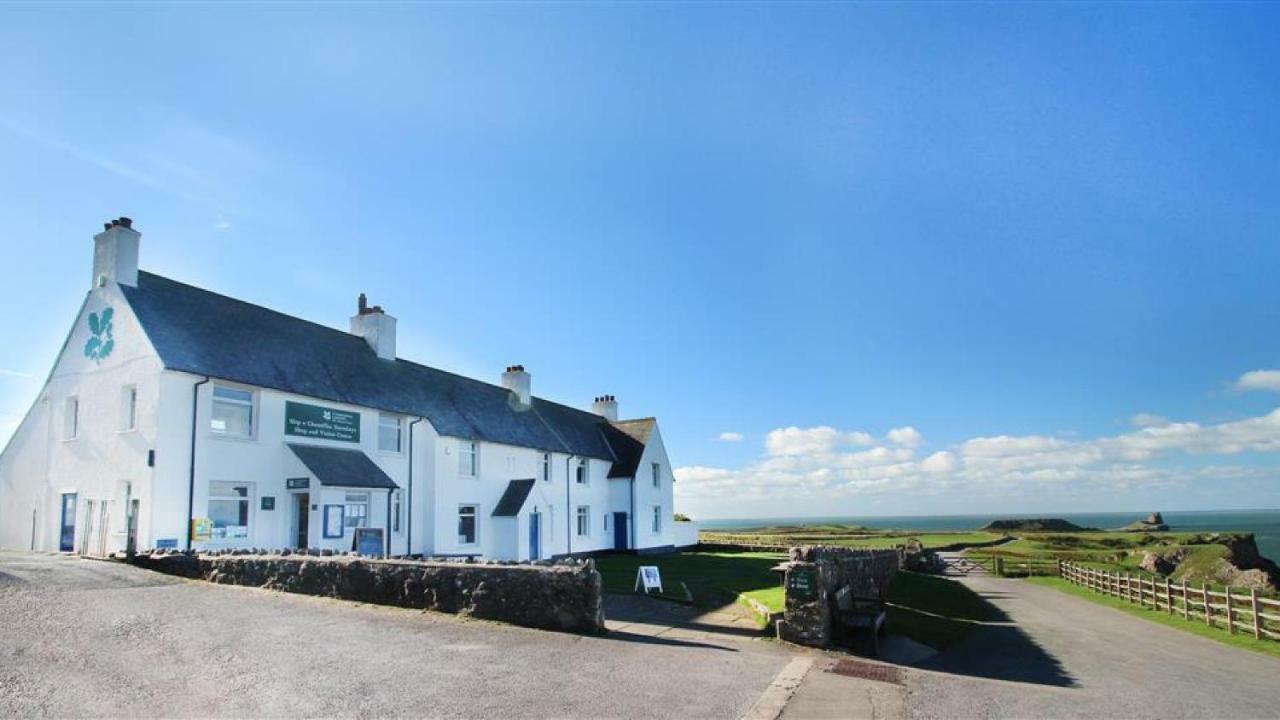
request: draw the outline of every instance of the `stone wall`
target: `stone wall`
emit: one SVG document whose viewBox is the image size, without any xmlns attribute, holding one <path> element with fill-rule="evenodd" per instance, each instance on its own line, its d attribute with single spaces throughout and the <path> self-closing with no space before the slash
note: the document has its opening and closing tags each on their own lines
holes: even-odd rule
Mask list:
<svg viewBox="0 0 1280 720">
<path fill-rule="evenodd" d="M 363 602 L 454 613 L 542 629 L 594 634 L 605 631 L 600 578 L 593 561 L 566 560 L 555 563 L 487 563 L 364 558 L 355 556 L 327 556 L 264 554 L 201 554 L 159 551 L 134 557 L 134 565 L 168 574 L 218 583 L 249 586 Z"/>
<path fill-rule="evenodd" d="M 864 602 L 883 602 L 889 583 L 901 566 L 902 556 L 899 550 L 861 550 L 841 547 L 805 546 L 790 549 L 784 582 L 786 602 L 783 621 L 779 625 L 779 637 L 786 641 L 819 647 L 830 647 L 835 643 L 835 594 L 841 587 L 849 586 L 853 599 Z"/>
</svg>

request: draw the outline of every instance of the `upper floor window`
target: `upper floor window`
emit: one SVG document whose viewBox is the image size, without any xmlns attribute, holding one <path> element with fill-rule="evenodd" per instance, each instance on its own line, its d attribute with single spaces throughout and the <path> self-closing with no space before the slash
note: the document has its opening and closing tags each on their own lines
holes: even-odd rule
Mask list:
<svg viewBox="0 0 1280 720">
<path fill-rule="evenodd" d="M 589 477 L 589 462 L 587 458 L 579 458 L 576 468 L 575 481 L 579 484 L 587 484 Z"/>
<path fill-rule="evenodd" d="M 344 507 L 344 528 L 366 527 L 368 523 L 370 496 L 366 493 L 346 493 Z"/>
<path fill-rule="evenodd" d="M 541 477 L 544 482 L 549 482 L 551 479 L 551 468 L 552 464 L 551 453 L 542 453 Z"/>
<path fill-rule="evenodd" d="M 75 439 L 78 435 L 78 411 L 79 405 L 77 397 L 72 396 L 67 398 L 64 409 L 64 419 L 63 438 L 67 440 Z"/>
<path fill-rule="evenodd" d="M 661 481 L 661 467 L 660 463 L 652 463 L 651 467 L 653 488 L 660 487 Z"/>
<path fill-rule="evenodd" d="M 213 392 L 213 400 L 211 420 L 211 429 L 214 433 L 237 437 L 252 437 L 254 430 L 254 414 L 255 408 L 254 391 L 219 385 L 215 385 Z"/>
<path fill-rule="evenodd" d="M 578 506 L 576 518 L 577 520 L 577 536 L 586 536 L 590 534 L 590 510 L 589 506 Z"/>
<path fill-rule="evenodd" d="M 459 442 L 459 470 L 460 474 L 465 476 L 474 477 L 478 475 L 478 442 L 463 440 Z"/>
<path fill-rule="evenodd" d="M 401 420 L 400 416 L 379 413 L 378 440 L 378 450 L 397 453 L 401 451 Z"/>
<path fill-rule="evenodd" d="M 136 429 L 137 392 L 136 386 L 126 386 L 122 389 L 121 396 L 120 419 L 120 428 L 123 432 Z"/>
</svg>

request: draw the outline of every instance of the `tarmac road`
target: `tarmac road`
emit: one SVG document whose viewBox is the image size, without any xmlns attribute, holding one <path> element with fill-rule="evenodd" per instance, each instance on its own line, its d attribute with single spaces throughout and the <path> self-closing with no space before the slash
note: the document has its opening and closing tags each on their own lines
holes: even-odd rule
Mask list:
<svg viewBox="0 0 1280 720">
<path fill-rule="evenodd" d="M 785 648 L 766 641 L 684 640 L 615 632 L 603 638 L 544 632 L 417 611 L 176 579 L 113 563 L 49 555 L 0 552 L 0 716 L 243 716 L 624 717 L 735 718 L 746 712 L 794 655 Z"/>
<path fill-rule="evenodd" d="M 961 580 L 1004 612 L 1010 620 L 976 630 L 963 644 L 908 672 L 908 715 L 921 718 L 1280 718 L 1280 659 L 1229 646 L 1152 622 L 1048 588 L 1017 580 L 974 575 Z"/>
</svg>

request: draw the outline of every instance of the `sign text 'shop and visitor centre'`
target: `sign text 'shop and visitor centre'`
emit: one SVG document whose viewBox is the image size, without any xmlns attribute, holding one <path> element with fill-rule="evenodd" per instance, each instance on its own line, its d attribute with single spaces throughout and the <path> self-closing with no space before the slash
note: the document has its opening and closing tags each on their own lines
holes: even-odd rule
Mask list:
<svg viewBox="0 0 1280 720">
<path fill-rule="evenodd" d="M 472 555 L 494 559 L 525 560 L 609 550 L 659 551 L 696 541 L 696 530 L 674 526 L 671 467 L 655 419 L 620 420 L 614 396 L 597 397 L 589 413 L 531 395 L 531 375 L 520 364 L 507 367 L 498 386 L 439 370 L 396 357 L 396 319 L 361 297 L 347 333 L 137 269 L 141 235 L 122 217 L 95 237 L 92 285 L 45 385 L 0 457 L 0 545 L 9 548 L 101 554 L 132 548 L 317 548 L 337 551 L 381 547 L 387 554 Z"/>
</svg>

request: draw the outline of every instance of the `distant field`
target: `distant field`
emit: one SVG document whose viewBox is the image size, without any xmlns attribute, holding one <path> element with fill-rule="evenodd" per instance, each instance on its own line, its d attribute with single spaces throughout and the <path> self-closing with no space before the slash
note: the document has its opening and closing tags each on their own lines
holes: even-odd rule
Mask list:
<svg viewBox="0 0 1280 720">
<path fill-rule="evenodd" d="M 904 544 L 908 538 L 917 538 L 927 547 L 940 547 L 957 544 L 978 544 L 1000 539 L 1004 535 L 982 532 L 957 532 L 913 533 L 908 531 L 886 530 L 875 530 L 849 525 L 815 525 L 811 526 L 775 526 L 727 532 L 702 531 L 699 538 L 704 542 L 770 546 L 828 545 L 850 547 L 877 548 L 888 548 Z"/>
</svg>

